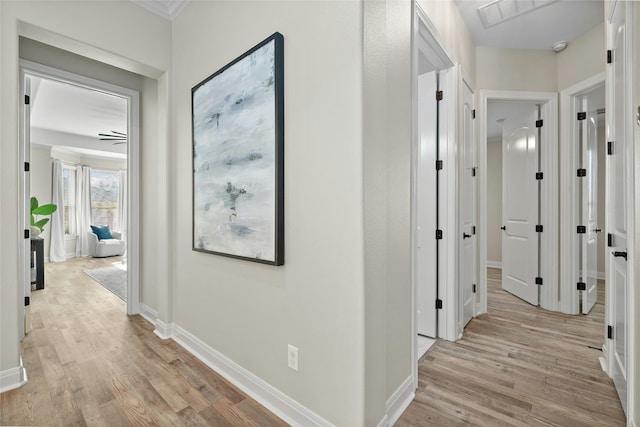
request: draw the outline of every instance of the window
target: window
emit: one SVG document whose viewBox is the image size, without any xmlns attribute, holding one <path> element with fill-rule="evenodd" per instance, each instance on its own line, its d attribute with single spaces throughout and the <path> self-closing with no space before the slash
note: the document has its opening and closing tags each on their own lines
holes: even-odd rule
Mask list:
<svg viewBox="0 0 640 427">
<path fill-rule="evenodd" d="M 91 218 L 92 224 L 101 226 L 108 225 L 111 230 L 118 230 L 119 225 L 118 212 L 119 174 L 117 171 L 110 171 L 92 170 L 90 179 L 91 181 Z"/>
<path fill-rule="evenodd" d="M 76 235 L 75 212 L 76 179 L 76 171 L 74 167 L 63 166 L 63 180 L 64 220 L 64 229 L 65 235 Z"/>
</svg>

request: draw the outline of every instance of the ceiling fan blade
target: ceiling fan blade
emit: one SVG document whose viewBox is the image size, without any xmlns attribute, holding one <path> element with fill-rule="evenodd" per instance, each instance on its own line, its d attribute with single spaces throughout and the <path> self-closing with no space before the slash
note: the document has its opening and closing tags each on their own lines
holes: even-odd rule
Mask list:
<svg viewBox="0 0 640 427">
<path fill-rule="evenodd" d="M 128 142 L 125 140 L 121 140 L 123 141 L 115 142 L 111 145 L 125 144 Z"/>
<path fill-rule="evenodd" d="M 116 134 L 126 136 L 126 133 L 119 132 L 111 130 L 113 131 L 110 131 L 114 134 Z"/>
</svg>

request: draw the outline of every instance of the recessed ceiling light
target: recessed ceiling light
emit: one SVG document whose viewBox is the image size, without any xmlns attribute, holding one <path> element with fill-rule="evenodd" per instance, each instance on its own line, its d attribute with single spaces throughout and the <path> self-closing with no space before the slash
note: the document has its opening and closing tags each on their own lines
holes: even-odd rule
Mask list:
<svg viewBox="0 0 640 427">
<path fill-rule="evenodd" d="M 562 51 L 567 48 L 568 43 L 565 41 L 558 41 L 552 45 L 552 48 L 554 52 L 558 53 Z"/>
<path fill-rule="evenodd" d="M 532 11 L 557 1 L 559 0 L 496 0 L 492 2 L 480 7 L 477 11 L 485 28 L 490 28 L 500 23 Z"/>
</svg>

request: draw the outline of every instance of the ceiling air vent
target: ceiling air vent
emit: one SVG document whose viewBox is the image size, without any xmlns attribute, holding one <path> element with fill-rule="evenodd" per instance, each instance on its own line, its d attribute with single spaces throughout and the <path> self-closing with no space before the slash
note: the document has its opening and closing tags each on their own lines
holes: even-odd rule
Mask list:
<svg viewBox="0 0 640 427">
<path fill-rule="evenodd" d="M 485 28 L 489 28 L 505 21 L 535 10 L 559 0 L 497 0 L 478 8 L 478 13 Z"/>
</svg>

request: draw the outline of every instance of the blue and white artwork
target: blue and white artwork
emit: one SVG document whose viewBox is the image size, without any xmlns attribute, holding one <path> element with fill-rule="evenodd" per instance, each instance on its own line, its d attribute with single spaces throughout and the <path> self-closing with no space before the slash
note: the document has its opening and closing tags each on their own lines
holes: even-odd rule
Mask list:
<svg viewBox="0 0 640 427">
<path fill-rule="evenodd" d="M 270 263 L 276 263 L 278 237 L 277 214 L 278 181 L 278 136 L 276 114 L 276 38 L 272 37 L 194 88 L 192 92 L 193 124 L 193 248 L 197 250 Z"/>
</svg>

